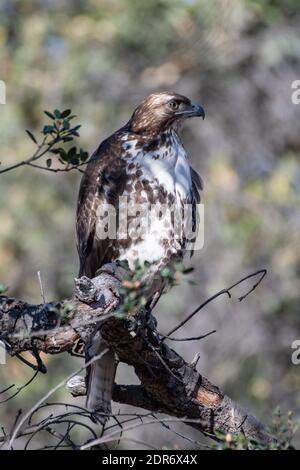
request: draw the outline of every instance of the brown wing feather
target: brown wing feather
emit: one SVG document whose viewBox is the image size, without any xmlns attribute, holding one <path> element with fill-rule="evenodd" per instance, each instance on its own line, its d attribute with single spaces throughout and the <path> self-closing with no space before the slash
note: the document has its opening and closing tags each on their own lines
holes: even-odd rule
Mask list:
<svg viewBox="0 0 300 470">
<path fill-rule="evenodd" d="M 120 157 L 121 151 L 121 144 L 119 132 L 102 143 L 89 162 L 81 182 L 78 199 L 76 225 L 77 241 L 77 246 L 80 262 L 79 276 L 85 275 L 89 277 L 94 277 L 97 269 L 107 261 L 111 260 L 109 253 L 115 240 L 107 238 L 100 240 L 95 238 L 96 225 L 98 221 L 97 216 L 97 210 L 101 204 L 107 203 L 112 205 L 117 209 L 118 198 L 123 192 L 126 182 L 126 174 L 123 162 Z"/>
<path fill-rule="evenodd" d="M 191 167 L 190 167 L 192 182 L 193 193 L 198 204 L 200 201 L 200 191 L 204 190 L 203 189 L 203 181 L 201 177 L 196 170 L 195 170 Z"/>
<path fill-rule="evenodd" d="M 192 181 L 192 229 L 194 233 L 198 233 L 199 223 L 199 215 L 197 209 L 197 204 L 199 204 L 201 199 L 200 197 L 200 193 L 203 189 L 203 182 L 201 177 L 196 170 L 194 170 L 191 166 L 190 168 L 191 175 Z M 191 250 L 191 257 L 193 256 L 194 252 L 195 251 Z"/>
</svg>

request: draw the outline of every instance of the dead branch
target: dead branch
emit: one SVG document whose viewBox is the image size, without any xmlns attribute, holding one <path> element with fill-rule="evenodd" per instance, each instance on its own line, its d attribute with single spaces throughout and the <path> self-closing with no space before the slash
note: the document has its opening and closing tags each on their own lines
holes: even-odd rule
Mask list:
<svg viewBox="0 0 300 470">
<path fill-rule="evenodd" d="M 0 296 L 0 338 L 6 345 L 10 355 L 20 354 L 24 351 L 31 351 L 37 359 L 39 350 L 53 355 L 66 351 L 71 352 L 79 340 L 86 343 L 97 328 L 109 347 L 114 350 L 120 361 L 132 366 L 141 382 L 141 386 L 131 386 L 115 385 L 113 395 L 115 401 L 156 412 L 161 412 L 181 419 L 204 434 L 214 438 L 218 432 L 237 434 L 242 433 L 251 440 L 266 443 L 274 440 L 263 424 L 233 401 L 207 379 L 198 373 L 193 364 L 189 364 L 164 342 L 156 329 L 156 320 L 149 311 L 142 309 L 133 316 L 122 318 L 116 314 L 122 300 L 119 293 L 124 275 L 124 269 L 114 264 L 103 266 L 98 276 L 91 280 L 84 277 L 76 280 L 73 297 L 65 301 L 33 305 L 5 296 Z M 77 390 L 73 387 L 73 395 L 82 395 L 85 391 L 83 383 L 79 380 Z"/>
</svg>

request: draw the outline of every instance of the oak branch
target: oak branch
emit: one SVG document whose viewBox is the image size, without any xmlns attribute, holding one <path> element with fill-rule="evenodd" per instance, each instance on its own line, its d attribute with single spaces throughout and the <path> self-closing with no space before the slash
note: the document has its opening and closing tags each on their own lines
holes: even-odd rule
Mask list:
<svg viewBox="0 0 300 470">
<path fill-rule="evenodd" d="M 217 432 L 237 434 L 242 433 L 249 439 L 267 444 L 273 439 L 262 423 L 232 400 L 196 370 L 195 364 L 189 364 L 164 342 L 156 330 L 156 321 L 150 311 L 140 310 L 136 315 L 125 318 L 116 315 L 122 299 L 119 293 L 124 275 L 124 269 L 114 264 L 109 264 L 104 266 L 95 278 L 91 280 L 85 277 L 75 280 L 75 288 L 72 298 L 61 302 L 51 302 L 39 305 L 32 305 L 4 295 L 0 296 L 0 339 L 5 343 L 8 353 L 13 356 L 29 350 L 36 358 L 38 366 L 44 372 L 37 353 L 57 354 L 66 351 L 72 352 L 77 344 L 88 344 L 90 338 L 98 328 L 108 346 L 114 350 L 120 362 L 133 366 L 141 384 L 137 386 L 114 385 L 113 399 L 117 402 L 143 408 L 150 411 L 164 413 L 187 421 L 187 425 L 197 429 L 207 436 L 215 438 Z M 84 380 L 76 379 L 69 384 L 69 389 L 73 395 L 81 395 L 85 393 Z"/>
</svg>

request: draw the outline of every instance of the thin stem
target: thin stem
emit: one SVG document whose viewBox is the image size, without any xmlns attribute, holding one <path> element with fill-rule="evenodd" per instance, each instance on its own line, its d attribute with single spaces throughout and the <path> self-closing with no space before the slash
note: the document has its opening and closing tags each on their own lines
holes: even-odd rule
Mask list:
<svg viewBox="0 0 300 470">
<path fill-rule="evenodd" d="M 176 331 L 177 331 L 191 319 L 195 315 L 207 305 L 221 295 L 226 294 L 231 298 L 231 294 L 230 291 L 237 286 L 247 280 L 260 274 L 262 275 L 259 279 L 247 293 L 239 298 L 239 302 L 240 301 L 244 300 L 250 293 L 254 291 L 259 284 L 260 284 L 267 273 L 267 269 L 261 269 L 261 270 L 246 276 L 229 287 L 221 290 L 205 301 L 199 306 L 178 325 L 168 332 L 165 336 L 161 338 L 161 341 L 164 341 L 167 337 L 171 335 Z"/>
<path fill-rule="evenodd" d="M 41 149 L 45 146 L 47 138 L 47 136 L 45 136 L 41 144 L 38 144 L 38 147 L 36 151 L 29 159 L 25 160 L 22 161 L 16 164 L 10 166 L 1 170 L 0 169 L 0 174 L 2 174 L 20 167 L 26 165 L 27 165 L 39 159 L 47 153 L 53 146 L 56 142 L 54 141 L 50 142 L 52 143 L 47 144 L 47 148 L 40 153 L 39 153 Z"/>
</svg>

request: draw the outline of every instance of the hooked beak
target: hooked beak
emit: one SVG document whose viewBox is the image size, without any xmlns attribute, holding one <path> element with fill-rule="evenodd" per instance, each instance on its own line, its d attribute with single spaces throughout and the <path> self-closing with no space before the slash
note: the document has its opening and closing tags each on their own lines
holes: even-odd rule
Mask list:
<svg viewBox="0 0 300 470">
<path fill-rule="evenodd" d="M 184 109 L 177 112 L 176 115 L 184 117 L 194 117 L 198 116 L 203 118 L 204 120 L 205 116 L 205 112 L 202 106 L 198 104 L 194 103 L 189 104 L 191 105 L 186 105 Z"/>
</svg>

